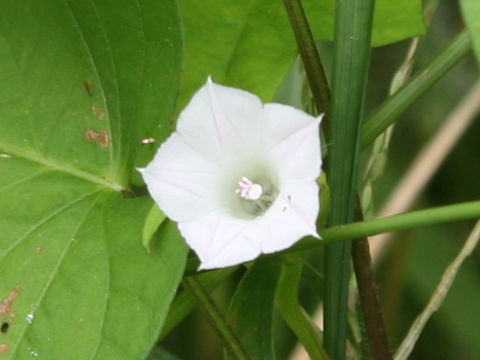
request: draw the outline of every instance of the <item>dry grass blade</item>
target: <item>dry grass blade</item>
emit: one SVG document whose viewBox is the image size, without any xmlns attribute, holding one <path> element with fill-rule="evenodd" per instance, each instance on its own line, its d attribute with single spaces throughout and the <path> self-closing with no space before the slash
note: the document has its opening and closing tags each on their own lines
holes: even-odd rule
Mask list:
<svg viewBox="0 0 480 360">
<path fill-rule="evenodd" d="M 480 81 L 477 81 L 473 87 L 455 109 L 451 113 L 446 120 L 444 124 L 420 153 L 395 189 L 378 217 L 384 217 L 394 215 L 408 210 L 425 186 L 436 172 L 457 142 L 464 133 L 480 111 Z M 384 249 L 392 234 L 390 233 L 385 233 L 369 238 L 370 242 L 372 257 L 375 264 L 380 259 Z"/>
<path fill-rule="evenodd" d="M 394 359 L 397 360 L 406 360 L 409 356 L 415 345 L 424 327 L 431 316 L 439 308 L 446 296 L 457 274 L 459 269 L 466 257 L 467 257 L 472 253 L 480 238 L 480 220 L 479 220 L 470 234 L 461 250 L 454 260 L 446 269 L 438 286 L 430 299 L 428 304 L 421 314 L 417 318 L 412 325 L 407 335 L 398 349 Z"/>
<path fill-rule="evenodd" d="M 387 130 L 376 138 L 373 147 L 372 153 L 368 162 L 364 175 L 364 187 L 361 194 L 361 202 L 364 218 L 368 219 L 374 217 L 374 203 L 373 199 L 375 182 L 383 175 L 385 166 L 387 162 L 387 156 L 391 138 L 393 134 L 394 124 L 392 124 Z M 415 57 L 419 42 L 419 37 L 412 40 L 404 60 L 395 74 L 390 85 L 389 95 L 391 96 L 409 80 L 415 61 Z"/>
</svg>

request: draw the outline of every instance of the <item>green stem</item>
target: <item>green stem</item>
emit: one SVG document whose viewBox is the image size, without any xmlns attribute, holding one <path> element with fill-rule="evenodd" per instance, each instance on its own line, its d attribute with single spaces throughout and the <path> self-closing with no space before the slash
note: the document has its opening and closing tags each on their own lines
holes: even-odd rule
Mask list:
<svg viewBox="0 0 480 360">
<path fill-rule="evenodd" d="M 233 359 L 242 360 L 246 360 L 250 359 L 238 340 L 226 322 L 224 318 L 215 304 L 196 277 L 188 277 L 183 280 L 183 285 L 196 299 L 200 307 L 207 316 L 209 321 L 220 337 L 226 348 L 229 352 Z"/>
<path fill-rule="evenodd" d="M 379 135 L 383 132 L 415 101 L 428 90 L 461 60 L 472 48 L 470 37 L 467 30 L 463 30 L 434 60 L 416 74 L 406 85 L 401 88 L 372 113 L 368 116 L 363 127 L 362 142 L 362 149 L 367 146 Z"/>
<path fill-rule="evenodd" d="M 414 211 L 404 213 L 387 217 L 346 224 L 320 230 L 319 233 L 321 240 L 311 237 L 304 238 L 292 247 L 284 252 L 289 253 L 326 245 L 332 243 L 349 241 L 354 239 L 376 235 L 381 233 L 392 232 L 402 230 L 451 222 L 471 220 L 480 218 L 480 201 L 468 202 Z M 197 272 L 195 265 L 199 263 L 195 258 L 188 261 L 187 269 L 184 276 L 191 276 Z"/>
<path fill-rule="evenodd" d="M 297 44 L 305 69 L 316 107 L 319 113 L 327 113 L 330 102 L 330 92 L 327 79 L 309 26 L 300 0 L 284 0 L 285 7 L 290 20 Z"/>
<path fill-rule="evenodd" d="M 387 217 L 357 222 L 345 225 L 336 226 L 318 231 L 322 240 L 309 237 L 302 240 L 287 251 L 297 251 L 309 248 L 337 242 L 343 242 L 358 238 L 376 235 L 382 233 L 402 230 L 425 226 L 435 225 L 441 223 L 469 220 L 480 218 L 480 201 L 462 203 L 409 212 Z"/>
<path fill-rule="evenodd" d="M 195 300 L 188 291 L 181 291 L 175 298 L 169 309 L 166 319 L 157 342 L 162 340 L 166 336 L 183 320 L 195 309 L 196 304 Z M 210 293 L 212 291 L 234 273 L 239 267 L 229 267 L 231 268 L 221 269 L 206 272 L 196 275 L 196 277 L 206 291 Z M 198 261 L 189 260 L 187 268 L 185 271 L 187 276 L 195 274 L 198 268 Z"/>
<path fill-rule="evenodd" d="M 331 144 L 328 162 L 328 172 L 331 195 L 330 227 L 353 222 L 356 194 L 357 173 L 359 153 L 359 144 L 369 60 L 374 0 L 336 0 L 335 41 L 334 48 L 331 113 L 329 126 L 331 130 L 329 140 Z M 327 246 L 325 256 L 324 337 L 324 346 L 331 358 L 341 360 L 345 358 L 348 310 L 347 305 L 350 274 L 350 262 L 351 242 L 345 242 Z"/>
</svg>

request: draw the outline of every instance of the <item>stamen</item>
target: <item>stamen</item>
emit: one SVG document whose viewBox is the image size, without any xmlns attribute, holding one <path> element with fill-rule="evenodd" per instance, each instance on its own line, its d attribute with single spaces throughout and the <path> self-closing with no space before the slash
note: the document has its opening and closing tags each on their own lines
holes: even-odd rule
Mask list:
<svg viewBox="0 0 480 360">
<path fill-rule="evenodd" d="M 253 182 L 249 179 L 243 175 L 242 179 L 238 182 L 239 188 L 235 190 L 236 194 L 245 199 L 250 200 L 257 200 L 261 197 L 263 193 L 263 189 L 261 185 Z"/>
<path fill-rule="evenodd" d="M 241 210 L 248 218 L 261 216 L 267 211 L 278 196 L 278 191 L 276 187 L 267 176 L 262 176 L 262 174 L 257 174 L 257 176 L 253 179 L 243 175 L 237 183 L 238 187 L 234 190 L 236 195 L 234 204 L 238 205 Z"/>
</svg>

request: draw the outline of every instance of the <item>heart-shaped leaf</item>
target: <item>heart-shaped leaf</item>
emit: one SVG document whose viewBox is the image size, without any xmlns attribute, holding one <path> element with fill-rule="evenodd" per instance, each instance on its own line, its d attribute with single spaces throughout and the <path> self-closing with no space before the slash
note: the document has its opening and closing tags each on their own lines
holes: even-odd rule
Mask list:
<svg viewBox="0 0 480 360">
<path fill-rule="evenodd" d="M 129 359 L 146 357 L 159 332 L 183 272 L 187 250 L 173 223 L 164 224 L 156 241 L 152 242 L 150 255 L 142 246 L 142 228 L 152 202 L 148 197 L 134 198 L 130 186 L 133 164 L 142 164 L 153 155 L 155 141 L 160 141 L 168 134 L 181 70 L 181 33 L 175 1 L 137 0 L 60 1 L 6 0 L 0 4 L 0 246 L 0 288 L 1 356 L 8 359 Z"/>
</svg>

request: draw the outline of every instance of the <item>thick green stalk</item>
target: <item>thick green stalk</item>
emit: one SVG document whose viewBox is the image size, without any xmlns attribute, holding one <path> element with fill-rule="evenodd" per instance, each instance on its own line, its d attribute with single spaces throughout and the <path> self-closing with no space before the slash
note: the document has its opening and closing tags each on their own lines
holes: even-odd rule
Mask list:
<svg viewBox="0 0 480 360">
<path fill-rule="evenodd" d="M 412 77 L 410 81 L 389 98 L 371 114 L 367 118 L 363 127 L 362 142 L 362 148 L 367 146 L 379 135 L 383 132 L 415 101 L 428 90 L 450 70 L 472 49 L 470 37 L 467 30 L 463 30 L 434 60 Z"/>
<path fill-rule="evenodd" d="M 374 0 L 337 0 L 336 5 L 336 16 L 332 87 L 332 97 L 330 121 L 330 135 L 328 140 L 331 144 L 328 162 L 328 171 L 332 205 L 331 203 L 330 227 L 353 222 L 356 193 L 357 167 L 362 114 L 370 54 L 370 47 Z M 336 360 L 344 360 L 347 332 L 347 314 L 348 286 L 350 278 L 350 264 L 351 242 L 344 242 L 327 246 L 325 260 L 324 333 L 324 345 L 330 357 Z"/>
<path fill-rule="evenodd" d="M 224 318 L 208 294 L 195 276 L 184 278 L 182 285 L 196 298 L 201 310 L 204 312 L 212 326 L 220 337 L 225 347 L 229 352 L 232 358 L 236 360 L 246 360 L 250 359 L 231 329 L 226 322 Z"/>
</svg>

